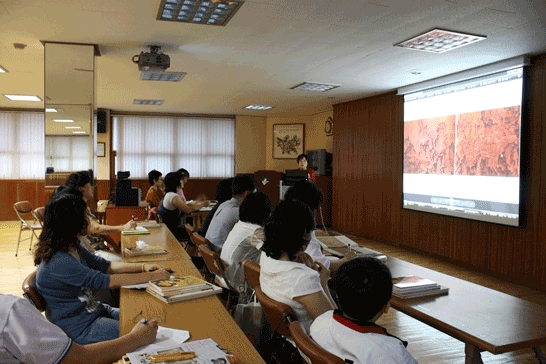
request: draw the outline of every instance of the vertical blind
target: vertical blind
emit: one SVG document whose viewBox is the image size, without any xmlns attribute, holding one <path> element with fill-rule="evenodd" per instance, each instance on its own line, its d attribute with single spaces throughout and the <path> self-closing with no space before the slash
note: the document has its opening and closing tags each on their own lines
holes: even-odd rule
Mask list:
<svg viewBox="0 0 546 364">
<path fill-rule="evenodd" d="M 0 179 L 43 179 L 45 174 L 44 149 L 44 117 L 43 113 L 38 113 L 0 112 Z"/>
<path fill-rule="evenodd" d="M 187 169 L 192 177 L 230 177 L 234 175 L 235 163 L 235 121 L 231 119 L 216 119 L 118 116 L 114 118 L 113 143 L 113 149 L 117 151 L 116 164 L 116 171 L 130 171 L 132 178 L 146 178 L 149 171 L 155 169 L 165 174 L 183 168 Z"/>
</svg>

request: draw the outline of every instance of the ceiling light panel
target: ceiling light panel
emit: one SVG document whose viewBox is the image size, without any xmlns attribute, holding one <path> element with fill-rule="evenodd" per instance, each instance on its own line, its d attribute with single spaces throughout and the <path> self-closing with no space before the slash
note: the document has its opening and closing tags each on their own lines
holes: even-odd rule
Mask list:
<svg viewBox="0 0 546 364">
<path fill-rule="evenodd" d="M 66 126 L 65 129 L 81 129 L 81 127 L 79 126 Z"/>
<path fill-rule="evenodd" d="M 88 134 L 84 131 L 75 131 L 73 132 L 71 133 L 73 134 Z"/>
<path fill-rule="evenodd" d="M 486 37 L 475 35 L 455 32 L 438 29 L 434 29 L 430 31 L 403 42 L 395 45 L 397 47 L 433 53 L 442 53 L 486 39 Z"/>
<path fill-rule="evenodd" d="M 200 0 L 162 0 L 159 9 L 157 20 L 170 21 L 187 23 L 222 26 L 225 26 L 243 4 L 243 1 L 235 0 L 231 1 L 217 0 L 206 1 Z"/>
<path fill-rule="evenodd" d="M 184 76 L 188 73 L 182 72 L 142 72 L 140 80 L 147 81 L 152 81 L 173 82 L 180 82 Z"/>
<path fill-rule="evenodd" d="M 14 95 L 4 94 L 5 97 L 13 101 L 27 101 L 38 102 L 43 100 L 40 97 L 31 95 Z"/>
<path fill-rule="evenodd" d="M 0 73 L 7 73 L 8 72 L 7 69 L 6 69 L 0 65 Z"/>
<path fill-rule="evenodd" d="M 270 106 L 260 105 L 247 105 L 249 106 L 245 106 L 244 109 L 255 110 L 259 110 L 263 111 L 264 110 L 268 110 L 274 107 Z"/>
<path fill-rule="evenodd" d="M 330 90 L 342 86 L 338 84 L 329 84 L 321 83 L 309 82 L 305 82 L 303 83 L 291 88 L 291 89 L 296 90 L 304 91 L 321 92 L 329 91 Z"/>
<path fill-rule="evenodd" d="M 164 102 L 164 100 L 143 100 L 135 99 L 133 103 L 133 104 L 140 105 L 162 105 Z"/>
<path fill-rule="evenodd" d="M 73 123 L 74 121 L 75 120 L 67 119 L 55 119 L 52 121 L 60 123 Z"/>
</svg>

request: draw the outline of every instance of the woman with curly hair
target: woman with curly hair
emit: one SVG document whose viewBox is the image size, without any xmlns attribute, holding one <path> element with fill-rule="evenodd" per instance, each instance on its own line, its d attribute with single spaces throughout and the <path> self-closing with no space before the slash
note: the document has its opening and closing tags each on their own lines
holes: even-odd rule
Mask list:
<svg viewBox="0 0 546 364">
<path fill-rule="evenodd" d="M 53 197 L 46 206 L 43 229 L 34 256 L 34 262 L 37 266 L 36 287 L 39 293 L 46 301 L 46 317 L 60 328 L 77 343 L 83 345 L 119 338 L 119 309 L 113 308 L 96 300 L 93 289 L 112 289 L 127 285 L 147 282 L 151 280 L 167 279 L 170 275 L 166 269 L 156 264 L 149 264 L 110 262 L 93 254 L 81 247 L 80 240 L 86 236 L 89 222 L 86 211 L 87 207 L 82 197 L 69 193 Z"/>
<path fill-rule="evenodd" d="M 260 285 L 262 290 L 268 297 L 288 305 L 293 309 L 298 319 L 308 331 L 313 320 L 325 312 L 337 308 L 330 294 L 327 283 L 330 274 L 329 270 L 320 263 L 314 261 L 305 251 L 311 239 L 311 233 L 315 227 L 315 221 L 312 212 L 306 204 L 296 200 L 283 200 L 275 209 L 267 221 L 264 228 L 265 238 L 260 259 Z"/>
</svg>

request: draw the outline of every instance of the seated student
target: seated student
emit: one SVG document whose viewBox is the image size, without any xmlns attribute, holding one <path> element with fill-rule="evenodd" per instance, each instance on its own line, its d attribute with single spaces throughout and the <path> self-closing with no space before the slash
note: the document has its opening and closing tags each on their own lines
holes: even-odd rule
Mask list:
<svg viewBox="0 0 546 364">
<path fill-rule="evenodd" d="M 182 176 L 182 187 L 178 192 L 178 194 L 183 201 L 185 203 L 190 207 L 199 209 L 203 205 L 197 206 L 200 204 L 206 201 L 206 199 L 205 195 L 201 193 L 197 196 L 195 201 L 192 201 L 188 202 L 184 194 L 183 190 L 184 186 L 188 183 L 190 176 L 189 172 L 185 169 L 181 168 L 176 172 L 181 174 Z"/>
<path fill-rule="evenodd" d="M 229 233 L 232 229 L 239 219 L 239 208 L 245 197 L 250 193 L 254 192 L 256 188 L 255 180 L 247 176 L 236 176 L 232 182 L 232 198 L 229 200 L 222 203 L 218 208 L 212 219 L 212 220 L 205 236 L 213 245 L 217 252 L 220 252 Z"/>
<path fill-rule="evenodd" d="M 179 172 L 170 172 L 165 177 L 165 195 L 158 208 L 158 212 L 165 224 L 177 239 L 187 239 L 189 238 L 183 224 L 184 214 L 189 214 L 194 211 L 198 210 L 202 207 L 208 205 L 208 201 L 206 201 L 190 206 L 183 201 L 177 193 L 183 188 L 184 178 Z"/>
<path fill-rule="evenodd" d="M 87 209 L 87 213 L 89 217 L 89 222 L 87 239 L 89 240 L 89 245 L 95 250 L 97 250 L 96 254 L 106 259 L 113 261 L 119 261 L 122 259 L 109 253 L 106 248 L 104 242 L 107 236 L 114 233 L 134 229 L 137 223 L 132 220 L 123 225 L 115 226 L 101 224 L 88 207 Z M 80 171 L 69 175 L 64 186 L 79 190 L 82 194 L 84 199 L 86 202 L 93 198 L 94 189 L 93 180 L 89 171 Z M 120 253 L 120 249 L 119 245 L 114 247 L 117 253 Z M 110 240 L 111 244 L 115 244 L 111 239 Z"/>
<path fill-rule="evenodd" d="M 0 350 L 0 363 L 9 364 L 13 363 L 40 364 L 74 364 L 78 363 L 95 364 L 109 364 L 119 359 L 128 352 L 132 352 L 141 346 L 150 344 L 155 341 L 158 329 L 157 322 L 152 321 L 147 324 L 137 323 L 130 333 L 116 339 L 82 346 L 72 341 L 61 329 L 45 319 L 43 315 L 26 299 L 9 295 L 0 294 Z"/>
<path fill-rule="evenodd" d="M 265 238 L 260 259 L 260 285 L 263 292 L 269 297 L 292 307 L 298 319 L 308 332 L 311 321 L 325 312 L 337 308 L 330 295 L 327 283 L 330 273 L 322 264 L 314 261 L 304 251 L 311 238 L 311 233 L 315 227 L 314 218 L 308 206 L 296 200 L 286 200 L 279 203 L 267 221 L 264 228 Z"/>
<path fill-rule="evenodd" d="M 150 185 L 151 186 L 148 191 L 145 199 L 148 204 L 149 208 L 159 207 L 160 202 L 164 195 L 164 191 L 165 186 L 163 176 L 162 178 L 162 173 L 154 169 L 148 173 L 148 177 Z"/>
<path fill-rule="evenodd" d="M 168 278 L 170 274 L 167 270 L 156 264 L 138 263 L 109 262 L 81 248 L 80 240 L 85 236 L 88 224 L 85 201 L 80 197 L 72 194 L 63 194 L 49 201 L 45 207 L 44 225 L 34 255 L 34 264 L 38 265 L 36 277 L 36 289 L 46 302 L 46 317 L 60 328 L 77 343 L 82 345 L 114 339 L 119 336 L 119 310 L 97 301 L 93 293 L 93 289 L 112 289 L 127 285 Z"/>
<path fill-rule="evenodd" d="M 233 178 L 229 178 L 223 180 L 219 182 L 215 196 L 216 204 L 207 215 L 199 232 L 200 235 L 205 237 L 213 217 L 215 213 L 221 204 L 227 200 L 231 199 L 232 195 L 231 189 Z"/>
<path fill-rule="evenodd" d="M 236 223 L 227 238 L 221 252 L 221 259 L 225 261 L 229 266 L 227 273 L 227 277 L 231 284 L 241 293 L 245 293 L 246 289 L 244 270 L 240 263 L 250 261 L 258 263 L 261 253 L 260 249 L 263 243 L 264 237 L 263 225 L 271 213 L 271 202 L 268 196 L 261 192 L 255 192 L 248 195 L 243 201 L 240 207 L 239 212 L 240 221 Z"/>
<path fill-rule="evenodd" d="M 313 213 L 313 218 L 318 210 L 323 200 L 323 194 L 320 188 L 315 184 L 309 181 L 298 181 L 286 193 L 284 199 L 287 200 L 297 200 L 302 202 L 309 206 Z M 316 262 L 319 262 L 329 269 L 334 272 L 345 262 L 357 256 L 356 252 L 351 252 L 341 259 L 331 260 L 323 254 L 319 243 L 313 230 L 311 234 L 311 240 L 305 252 L 311 256 Z"/>
<path fill-rule="evenodd" d="M 314 183 L 316 182 L 315 173 L 315 172 L 312 168 L 308 168 L 308 156 L 305 154 L 300 154 L 297 158 L 296 160 L 298 164 L 299 169 L 302 170 L 306 170 L 308 173 L 308 180 Z"/>
<path fill-rule="evenodd" d="M 336 288 L 340 310 L 329 311 L 316 318 L 311 326 L 310 335 L 323 348 L 348 362 L 359 364 L 371 363 L 416 364 L 417 362 L 405 347 L 407 343 L 387 333 L 385 329 L 374 323 L 380 316 L 388 311 L 393 287 L 391 274 L 387 266 L 377 259 L 370 257 L 358 257 L 342 265 L 338 270 L 333 280 Z"/>
</svg>

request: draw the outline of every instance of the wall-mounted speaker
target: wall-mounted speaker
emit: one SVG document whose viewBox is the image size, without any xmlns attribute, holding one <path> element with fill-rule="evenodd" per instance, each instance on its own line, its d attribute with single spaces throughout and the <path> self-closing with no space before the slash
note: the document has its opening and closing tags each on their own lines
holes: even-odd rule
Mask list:
<svg viewBox="0 0 546 364">
<path fill-rule="evenodd" d="M 97 133 L 106 133 L 107 131 L 107 122 L 108 112 L 104 110 L 99 109 L 98 111 L 97 109 Z"/>
</svg>

